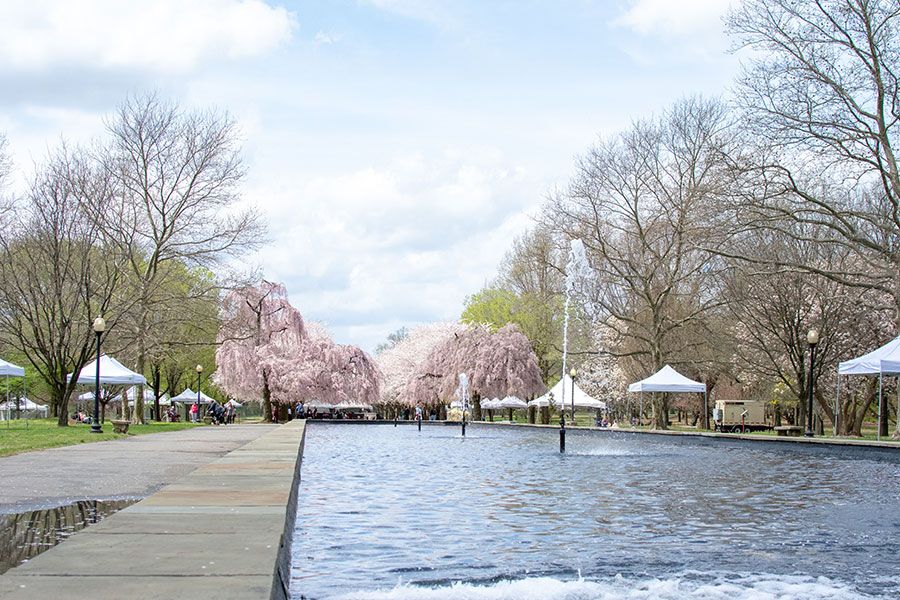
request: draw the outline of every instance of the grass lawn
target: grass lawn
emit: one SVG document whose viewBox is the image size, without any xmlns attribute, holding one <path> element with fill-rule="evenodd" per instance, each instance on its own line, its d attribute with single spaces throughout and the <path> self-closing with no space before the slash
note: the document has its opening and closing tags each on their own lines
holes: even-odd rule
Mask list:
<svg viewBox="0 0 900 600">
<path fill-rule="evenodd" d="M 102 434 L 90 434 L 90 425 L 79 424 L 66 427 L 57 427 L 55 419 L 29 419 L 0 422 L 0 457 L 35 450 L 122 438 L 128 436 L 167 431 L 175 431 L 197 426 L 191 423 L 161 423 L 153 422 L 143 425 L 131 425 L 127 435 L 112 433 L 112 424 L 108 422 L 104 424 Z"/>
</svg>

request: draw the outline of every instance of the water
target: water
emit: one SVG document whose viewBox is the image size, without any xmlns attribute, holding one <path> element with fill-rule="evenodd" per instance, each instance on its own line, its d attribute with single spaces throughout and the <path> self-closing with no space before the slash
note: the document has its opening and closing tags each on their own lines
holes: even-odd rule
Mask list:
<svg viewBox="0 0 900 600">
<path fill-rule="evenodd" d="M 0 574 L 45 551 L 63 541 L 76 532 L 91 524 L 99 522 L 102 518 L 134 503 L 137 499 L 101 500 L 81 500 L 68 505 L 50 508 L 45 508 L 13 514 L 0 514 Z"/>
<path fill-rule="evenodd" d="M 340 426 L 316 423 L 308 426 L 292 559 L 291 592 L 294 598 L 412 599 L 508 599 L 705 598 L 709 599 L 898 598 L 900 587 L 900 457 L 840 453 L 814 448 L 773 449 L 772 445 L 602 432 L 568 432 L 568 454 L 559 455 L 556 430 L 471 426 L 465 439 L 453 427 Z"/>
</svg>

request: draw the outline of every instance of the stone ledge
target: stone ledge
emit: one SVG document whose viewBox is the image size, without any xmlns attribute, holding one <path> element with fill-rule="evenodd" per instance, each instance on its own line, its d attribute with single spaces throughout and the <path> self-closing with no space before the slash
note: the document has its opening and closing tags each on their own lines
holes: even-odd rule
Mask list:
<svg viewBox="0 0 900 600">
<path fill-rule="evenodd" d="M 143 599 L 202 598 L 286 598 L 289 578 L 291 536 L 294 528 L 295 506 L 306 423 L 296 419 L 196 470 L 141 501 L 72 536 L 69 540 L 0 576 L 0 598 L 25 599 L 44 597 L 99 600 L 135 596 Z"/>
</svg>

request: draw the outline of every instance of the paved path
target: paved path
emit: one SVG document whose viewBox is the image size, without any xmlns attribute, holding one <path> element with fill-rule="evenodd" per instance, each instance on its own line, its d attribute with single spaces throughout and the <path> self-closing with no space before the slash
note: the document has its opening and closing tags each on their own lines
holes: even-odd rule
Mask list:
<svg viewBox="0 0 900 600">
<path fill-rule="evenodd" d="M 126 598 L 169 600 L 286 599 L 289 576 L 289 551 L 294 524 L 297 488 L 305 422 L 296 420 L 274 429 L 265 427 L 266 434 L 196 470 L 141 501 L 81 531 L 59 545 L 0 576 L 0 599 L 32 600 L 38 598 L 77 600 L 116 600 Z"/>
<path fill-rule="evenodd" d="M 62 505 L 85 499 L 107 499 L 125 497 L 145 497 L 167 484 L 276 428 L 272 425 L 246 425 L 212 426 L 134 436 L 129 438 L 42 450 L 0 458 L 0 512 L 8 513 Z"/>
</svg>

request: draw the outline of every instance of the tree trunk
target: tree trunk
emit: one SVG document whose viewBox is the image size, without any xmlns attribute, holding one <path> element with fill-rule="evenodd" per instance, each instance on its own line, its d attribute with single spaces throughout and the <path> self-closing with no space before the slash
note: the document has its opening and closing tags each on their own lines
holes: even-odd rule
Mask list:
<svg viewBox="0 0 900 600">
<path fill-rule="evenodd" d="M 263 418 L 263 422 L 268 423 L 272 423 L 272 415 L 271 394 L 268 383 L 268 375 L 265 369 L 263 371 L 263 401 L 262 406 Z"/>
<path fill-rule="evenodd" d="M 162 378 L 160 365 L 157 363 L 151 367 L 151 379 L 154 396 L 154 420 L 158 422 L 162 421 L 160 407 L 161 385 Z"/>
<path fill-rule="evenodd" d="M 473 420 L 477 421 L 481 421 L 482 417 L 481 402 L 480 403 L 481 398 L 479 394 L 474 394 L 472 399 L 473 405 L 472 409 L 473 411 Z"/>
<path fill-rule="evenodd" d="M 668 428 L 668 394 L 664 393 L 654 393 L 652 403 L 652 421 L 654 429 L 667 430 Z"/>
<path fill-rule="evenodd" d="M 150 333 L 147 329 L 147 325 L 150 310 L 145 299 L 140 302 L 140 319 L 138 323 L 137 356 L 137 372 L 143 375 L 147 365 L 147 337 Z M 134 400 L 134 412 L 132 420 L 136 424 L 144 424 L 144 385 L 138 385 Z M 144 298 L 148 297 L 145 291 Z"/>
<path fill-rule="evenodd" d="M 51 403 L 53 408 L 57 410 L 56 416 L 57 418 L 57 425 L 63 427 L 68 426 L 68 415 L 66 390 L 55 387 L 52 391 Z"/>
</svg>

